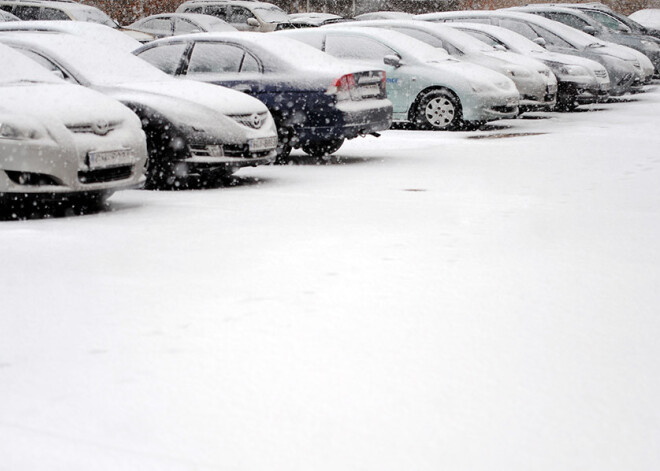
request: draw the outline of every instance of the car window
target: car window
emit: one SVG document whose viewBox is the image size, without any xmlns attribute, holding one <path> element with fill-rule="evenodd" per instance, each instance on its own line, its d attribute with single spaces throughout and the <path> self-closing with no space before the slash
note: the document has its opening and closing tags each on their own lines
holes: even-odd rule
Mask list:
<svg viewBox="0 0 660 471">
<path fill-rule="evenodd" d="M 206 14 L 214 16 L 223 20 L 227 21 L 227 15 L 226 6 L 218 5 L 209 5 L 211 6 L 207 6 L 204 12 Z"/>
<path fill-rule="evenodd" d="M 0 9 L 10 13 L 12 12 L 13 6 L 11 5 L 0 5 Z"/>
<path fill-rule="evenodd" d="M 575 47 L 571 44 L 557 35 L 549 31 L 542 27 L 535 25 L 534 27 L 539 36 L 545 40 L 547 45 L 564 48 L 568 48 L 575 49 Z"/>
<path fill-rule="evenodd" d="M 210 42 L 199 42 L 195 44 L 188 66 L 188 74 L 222 73 L 259 72 L 258 60 L 238 46 L 229 44 Z"/>
<path fill-rule="evenodd" d="M 615 18 L 611 16 L 601 12 L 590 10 L 585 10 L 584 13 L 591 17 L 605 26 L 615 31 L 621 31 L 626 32 L 630 31 L 630 28 L 622 22 Z"/>
<path fill-rule="evenodd" d="M 427 32 L 412 28 L 398 27 L 391 28 L 396 31 L 414 38 L 426 43 L 434 47 L 441 48 L 445 48 L 443 41 L 435 36 Z"/>
<path fill-rule="evenodd" d="M 200 32 L 204 30 L 191 22 L 185 19 L 179 18 L 174 18 L 174 29 L 176 34 L 180 34 L 189 33 Z"/>
<path fill-rule="evenodd" d="M 153 18 L 146 21 L 142 24 L 142 28 L 149 31 L 156 32 L 164 34 L 171 34 L 172 30 L 172 24 L 170 18 Z"/>
<path fill-rule="evenodd" d="M 538 39 L 539 35 L 532 27 L 522 21 L 518 21 L 509 19 L 500 19 L 500 26 L 501 26 L 517 33 L 531 40 Z"/>
<path fill-rule="evenodd" d="M 234 6 L 230 6 L 229 9 L 227 22 L 233 24 L 246 25 L 248 18 L 254 18 L 254 15 L 247 9 L 242 7 Z"/>
<path fill-rule="evenodd" d="M 14 10 L 13 13 L 21 19 L 26 21 L 37 20 L 39 19 L 39 13 L 40 7 L 31 6 L 17 5 Z"/>
<path fill-rule="evenodd" d="M 198 7 L 187 7 L 185 8 L 185 12 L 196 13 L 202 13 L 203 9 L 201 6 L 196 6 Z"/>
<path fill-rule="evenodd" d="M 333 56 L 344 59 L 351 59 L 382 64 L 383 58 L 387 55 L 397 54 L 394 50 L 383 44 L 370 38 L 349 35 L 345 36 L 336 35 L 329 33 L 326 38 L 325 51 Z"/>
<path fill-rule="evenodd" d="M 509 49 L 505 44 L 493 37 L 481 31 L 469 30 L 462 30 L 462 31 L 483 42 L 493 47 L 498 46 L 504 47 L 505 49 Z"/>
<path fill-rule="evenodd" d="M 40 19 L 45 20 L 70 20 L 70 18 L 67 14 L 60 10 L 48 7 L 44 7 L 40 15 Z"/>
<path fill-rule="evenodd" d="M 148 62 L 167 74 L 174 75 L 177 70 L 182 57 L 188 45 L 187 43 L 176 43 L 153 47 L 144 51 L 139 54 L 140 58 Z"/>
<path fill-rule="evenodd" d="M 590 26 L 585 20 L 574 15 L 569 14 L 561 12 L 548 12 L 543 15 L 552 20 L 560 22 L 566 25 L 583 31 Z"/>
<path fill-rule="evenodd" d="M 21 48 L 16 49 L 24 55 L 32 60 L 36 62 L 40 65 L 61 78 L 69 81 L 73 81 L 69 75 L 57 65 L 53 62 L 47 58 L 33 51 Z"/>
</svg>

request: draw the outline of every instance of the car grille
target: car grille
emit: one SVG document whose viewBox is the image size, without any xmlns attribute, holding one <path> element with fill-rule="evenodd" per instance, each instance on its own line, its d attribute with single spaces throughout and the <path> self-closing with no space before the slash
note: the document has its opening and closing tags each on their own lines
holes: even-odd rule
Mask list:
<svg viewBox="0 0 660 471">
<path fill-rule="evenodd" d="M 494 111 L 507 113 L 514 112 L 516 108 L 515 106 L 493 106 L 492 108 Z"/>
<path fill-rule="evenodd" d="M 130 178 L 132 174 L 133 166 L 122 166 L 118 167 L 88 171 L 82 171 L 78 172 L 78 178 L 81 183 L 86 184 L 98 183 L 115 181 Z"/>
<path fill-rule="evenodd" d="M 273 150 L 269 150 L 257 152 L 250 152 L 248 145 L 236 144 L 225 144 L 224 146 L 225 156 L 248 158 L 255 158 L 268 156 Z"/>
<path fill-rule="evenodd" d="M 597 70 L 594 72 L 596 77 L 601 78 L 607 78 L 608 76 L 607 71 L 605 70 Z"/>
<path fill-rule="evenodd" d="M 241 115 L 230 115 L 228 116 L 243 125 L 249 127 L 253 129 L 258 129 L 262 127 L 264 123 L 267 119 L 267 112 L 259 112 L 261 113 L 256 113 Z"/>
<path fill-rule="evenodd" d="M 117 128 L 122 123 L 119 121 L 100 121 L 93 123 L 87 123 L 67 124 L 66 126 L 71 132 L 76 133 L 88 133 L 95 134 L 103 136 L 106 135 Z"/>
<path fill-rule="evenodd" d="M 202 145 L 189 145 L 190 153 L 192 157 L 221 157 L 225 155 L 223 145 L 208 145 L 210 146 Z"/>
</svg>

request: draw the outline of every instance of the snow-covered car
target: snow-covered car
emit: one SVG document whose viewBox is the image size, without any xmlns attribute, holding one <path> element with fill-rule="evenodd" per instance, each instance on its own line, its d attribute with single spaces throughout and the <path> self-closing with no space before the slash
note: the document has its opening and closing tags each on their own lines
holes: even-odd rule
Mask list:
<svg viewBox="0 0 660 471">
<path fill-rule="evenodd" d="M 196 13 L 166 13 L 149 16 L 139 20 L 126 27 L 126 29 L 150 34 L 155 38 L 161 38 L 185 34 L 207 32 L 217 32 L 236 31 L 236 28 L 230 25 L 225 21 L 214 16 Z"/>
<path fill-rule="evenodd" d="M 268 110 L 260 101 L 236 91 L 191 81 L 178 81 L 129 53 L 97 44 L 69 34 L 32 32 L 0 32 L 0 41 L 13 47 L 69 81 L 87 86 L 114 98 L 128 106 L 141 118 L 149 152 L 149 163 L 147 169 L 147 185 L 151 187 L 182 185 L 182 177 L 191 174 L 199 174 L 208 178 L 224 177 L 241 167 L 269 163 L 274 159 L 277 140 L 275 124 Z"/>
<path fill-rule="evenodd" d="M 504 27 L 524 36 L 551 51 L 561 53 L 580 56 L 597 61 L 607 69 L 611 84 L 610 94 L 616 96 L 638 89 L 642 84 L 645 78 L 635 51 L 625 47 L 602 41 L 592 36 L 558 22 L 536 15 L 508 10 L 484 10 L 482 11 L 461 11 L 433 13 L 417 15 L 415 19 L 433 22 L 475 22 Z"/>
<path fill-rule="evenodd" d="M 7 22 L 20 21 L 20 19 L 14 15 L 6 11 L 2 10 L 0 10 L 0 23 L 3 22 Z"/>
<path fill-rule="evenodd" d="M 650 8 L 648 9 L 642 9 L 632 13 L 628 17 L 645 27 L 653 29 L 660 30 L 660 8 Z"/>
<path fill-rule="evenodd" d="M 18 17 L 19 19 L 31 21 L 36 20 L 52 20 L 81 21 L 99 23 L 110 27 L 117 28 L 117 23 L 101 10 L 93 6 L 71 1 L 33 0 L 0 0 L 0 9 L 7 11 Z"/>
<path fill-rule="evenodd" d="M 616 24 L 612 25 L 615 20 L 607 15 L 597 11 L 592 11 L 591 14 L 576 8 L 565 8 L 553 5 L 526 5 L 528 6 L 511 8 L 509 10 L 535 14 L 564 24 L 603 40 L 631 48 L 641 53 L 645 57 L 638 57 L 641 66 L 649 81 L 653 74 L 660 66 L 660 40 L 646 35 L 633 33 L 627 26 L 620 24 L 618 28 Z M 625 27 L 625 31 L 620 29 Z"/>
<path fill-rule="evenodd" d="M 116 29 L 96 23 L 75 21 L 65 21 L 55 20 L 53 21 L 24 21 L 0 23 L 0 31 L 31 31 L 56 32 L 67 33 L 86 38 L 113 48 L 119 48 L 129 53 L 142 45 L 139 41 Z"/>
<path fill-rule="evenodd" d="M 290 21 L 286 12 L 274 4 L 249 0 L 190 0 L 183 3 L 176 9 L 176 13 L 199 13 L 214 16 L 225 21 L 240 31 L 267 32 L 279 29 L 280 25 L 288 25 Z"/>
<path fill-rule="evenodd" d="M 448 130 L 462 129 L 469 125 L 498 119 L 515 117 L 518 113 L 519 94 L 513 82 L 503 75 L 480 66 L 459 61 L 449 57 L 446 52 L 398 32 L 376 28 L 321 27 L 310 29 L 284 31 L 273 34 L 287 36 L 304 42 L 333 56 L 365 66 L 384 66 L 387 76 L 387 93 L 394 106 L 393 121 L 411 123 L 421 129 Z"/>
<path fill-rule="evenodd" d="M 413 20 L 376 20 L 356 22 L 348 26 L 384 28 L 410 36 L 434 47 L 444 49 L 451 56 L 459 60 L 481 66 L 507 76 L 514 82 L 520 94 L 520 112 L 537 109 L 552 110 L 556 104 L 557 84 L 556 78 L 549 68 L 540 62 L 517 54 L 497 49 L 473 38 L 469 35 L 448 26 Z"/>
<path fill-rule="evenodd" d="M 0 45 L 2 64 L 0 68 L 0 198 L 3 203 L 18 201 L 25 197 L 36 197 L 42 200 L 60 200 L 73 197 L 100 202 L 117 190 L 138 186 L 144 182 L 144 171 L 147 154 L 145 138 L 139 118 L 122 104 L 99 93 L 80 86 L 66 83 L 21 54 L 6 46 Z"/>
<path fill-rule="evenodd" d="M 557 78 L 558 84 L 557 107 L 561 110 L 569 110 L 580 104 L 587 104 L 605 100 L 609 97 L 610 83 L 606 69 L 596 61 L 576 56 L 551 52 L 523 36 L 505 28 L 486 24 L 474 23 L 461 23 L 457 22 L 448 24 L 494 47 L 502 47 L 509 51 L 530 57 L 542 62 L 550 68 Z"/>
<path fill-rule="evenodd" d="M 313 12 L 308 12 L 306 13 L 297 13 L 288 15 L 290 20 L 291 26 L 295 28 L 308 27 L 319 27 L 328 24 L 341 23 L 343 22 L 352 21 L 341 16 L 329 13 Z"/>
<path fill-rule="evenodd" d="M 300 147 L 310 155 L 321 156 L 336 152 L 346 139 L 389 129 L 392 118 L 392 104 L 386 97 L 383 67 L 369 68 L 350 66 L 297 41 L 274 34 L 244 33 L 207 33 L 164 39 L 146 45 L 136 51 L 136 55 L 162 70 L 176 76 L 230 87 L 260 99 L 269 109 L 276 121 L 280 138 L 279 159 L 284 161 L 292 148 Z"/>
</svg>

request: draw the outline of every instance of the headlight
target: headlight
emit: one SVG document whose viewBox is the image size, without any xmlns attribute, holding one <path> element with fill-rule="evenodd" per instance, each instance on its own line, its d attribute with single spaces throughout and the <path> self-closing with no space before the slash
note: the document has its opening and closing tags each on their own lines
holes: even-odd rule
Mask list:
<svg viewBox="0 0 660 471">
<path fill-rule="evenodd" d="M 37 133 L 36 130 L 28 128 L 20 127 L 19 126 L 7 123 L 0 123 L 0 139 L 23 140 L 33 139 L 37 137 Z"/>
<path fill-rule="evenodd" d="M 646 40 L 641 40 L 642 45 L 646 46 L 644 47 L 655 52 L 660 50 L 660 45 L 658 45 L 658 43 L 652 41 Z"/>
<path fill-rule="evenodd" d="M 560 73 L 571 76 L 587 76 L 589 75 L 588 71 L 585 67 L 577 65 L 564 65 L 559 68 Z"/>
</svg>

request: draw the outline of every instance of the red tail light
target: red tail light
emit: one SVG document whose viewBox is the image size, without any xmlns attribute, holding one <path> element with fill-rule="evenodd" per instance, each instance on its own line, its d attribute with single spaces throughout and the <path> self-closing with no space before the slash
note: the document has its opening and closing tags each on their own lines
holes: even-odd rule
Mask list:
<svg viewBox="0 0 660 471">
<path fill-rule="evenodd" d="M 341 100 L 345 100 L 358 99 L 358 92 L 355 80 L 354 74 L 347 74 L 337 79 L 327 90 L 326 93 L 336 95 L 338 101 Z"/>
</svg>

